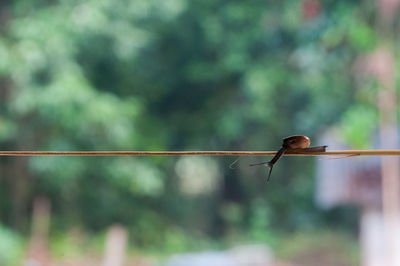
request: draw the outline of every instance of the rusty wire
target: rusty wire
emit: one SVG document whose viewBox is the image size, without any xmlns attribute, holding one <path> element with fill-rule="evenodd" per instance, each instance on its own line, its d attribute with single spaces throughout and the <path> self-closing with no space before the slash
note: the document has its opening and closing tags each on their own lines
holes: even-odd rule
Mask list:
<svg viewBox="0 0 400 266">
<path fill-rule="evenodd" d="M 0 151 L 0 156 L 177 156 L 188 155 L 186 156 L 201 155 L 226 156 L 261 156 L 274 155 L 277 151 Z M 300 149 L 298 150 L 290 150 L 284 155 L 309 156 L 332 155 L 355 156 L 400 156 L 400 150 L 343 150 L 321 151 L 305 151 Z"/>
</svg>

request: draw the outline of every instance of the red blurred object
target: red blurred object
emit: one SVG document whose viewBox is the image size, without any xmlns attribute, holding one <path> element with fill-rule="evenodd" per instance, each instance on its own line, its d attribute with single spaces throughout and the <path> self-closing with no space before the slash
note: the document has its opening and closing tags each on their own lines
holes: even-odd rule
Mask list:
<svg viewBox="0 0 400 266">
<path fill-rule="evenodd" d="M 301 3 L 302 9 L 303 17 L 307 19 L 311 19 L 316 17 L 320 13 L 321 7 L 320 2 L 316 0 L 306 0 Z"/>
</svg>

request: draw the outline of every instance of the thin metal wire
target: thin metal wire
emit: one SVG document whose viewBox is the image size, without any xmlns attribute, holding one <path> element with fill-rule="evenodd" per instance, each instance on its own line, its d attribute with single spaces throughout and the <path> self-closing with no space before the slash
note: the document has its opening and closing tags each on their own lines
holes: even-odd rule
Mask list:
<svg viewBox="0 0 400 266">
<path fill-rule="evenodd" d="M 241 156 L 260 156 L 275 155 L 276 151 L 0 151 L 0 156 L 171 156 L 194 155 L 208 155 Z M 309 156 L 332 155 L 370 156 L 400 156 L 400 150 L 337 150 L 320 152 L 299 150 L 290 150 L 284 155 Z"/>
</svg>

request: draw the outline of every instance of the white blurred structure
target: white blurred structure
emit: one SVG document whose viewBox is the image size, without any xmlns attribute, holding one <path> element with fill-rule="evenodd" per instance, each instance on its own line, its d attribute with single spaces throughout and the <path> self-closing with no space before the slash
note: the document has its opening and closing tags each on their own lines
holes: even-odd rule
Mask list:
<svg viewBox="0 0 400 266">
<path fill-rule="evenodd" d="M 125 253 L 126 248 L 127 244 L 128 236 L 127 230 L 121 225 L 114 225 L 109 228 L 107 235 L 105 252 L 102 265 L 105 266 L 120 266 L 124 265 Z"/>
<path fill-rule="evenodd" d="M 178 254 L 173 256 L 167 260 L 164 266 L 237 266 L 272 266 L 274 261 L 272 253 L 268 246 L 259 244 L 260 245 L 245 245 L 236 247 L 226 251 L 209 251 L 196 253 Z"/>
<path fill-rule="evenodd" d="M 365 157 L 350 157 L 342 159 L 330 160 L 318 160 L 317 176 L 316 199 L 317 203 L 321 208 L 328 209 L 340 205 L 349 204 L 361 206 L 360 228 L 361 260 L 363 266 L 378 266 L 385 265 L 386 253 L 385 254 L 384 224 L 382 208 L 381 158 L 373 156 Z M 329 144 L 329 149 L 349 149 L 344 144 L 339 142 L 333 134 L 325 134 L 320 139 L 320 143 Z"/>
</svg>

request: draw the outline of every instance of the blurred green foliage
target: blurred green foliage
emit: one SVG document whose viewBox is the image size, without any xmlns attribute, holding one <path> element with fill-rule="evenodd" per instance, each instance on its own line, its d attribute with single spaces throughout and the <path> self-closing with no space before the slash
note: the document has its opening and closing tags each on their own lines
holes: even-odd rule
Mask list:
<svg viewBox="0 0 400 266">
<path fill-rule="evenodd" d="M 0 265 L 19 265 L 21 256 L 23 253 L 23 249 L 24 247 L 22 239 L 19 235 L 7 228 L 0 224 Z"/>
<path fill-rule="evenodd" d="M 289 258 L 293 261 L 306 265 L 325 265 L 329 266 L 340 265 L 359 265 L 359 260 L 357 255 L 359 251 L 354 244 L 354 240 L 342 232 L 338 231 L 327 232 L 322 230 L 317 231 L 296 233 L 287 238 L 283 238 L 280 249 L 277 249 L 281 257 Z M 318 238 L 311 236 L 316 234 L 319 236 Z"/>
<path fill-rule="evenodd" d="M 314 143 L 319 133 L 333 125 L 343 129 L 343 137 L 359 147 L 366 146 L 377 121 L 377 116 L 371 100 L 376 86 L 355 90 L 357 84 L 352 73 L 354 59 L 376 48 L 377 36 L 371 21 L 374 15 L 369 3 L 362 1 L 320 1 L 317 10 L 307 10 L 307 0 L 264 1 L 182 0 L 144 1 L 140 0 L 38 1 L 14 0 L 1 3 L 0 68 L 0 150 L 269 150 L 278 148 L 282 137 L 294 134 L 308 134 Z M 161 245 L 180 246 L 186 233 L 199 237 L 227 237 L 244 234 L 255 240 L 265 237 L 275 238 L 274 232 L 320 227 L 330 223 L 341 224 L 340 212 L 333 218 L 315 207 L 313 196 L 314 161 L 309 158 L 287 158 L 274 169 L 272 181 L 265 185 L 265 169 L 228 168 L 232 158 L 215 158 L 218 164 L 208 169 L 206 164 L 200 172 L 218 177 L 213 189 L 203 194 L 189 195 L 182 189 L 178 158 L 76 157 L 38 157 L 27 160 L 20 158 L 1 158 L 0 200 L 0 216 L 5 224 L 26 232 L 30 202 L 37 195 L 46 195 L 52 202 L 52 230 L 61 231 L 78 225 L 89 231 L 98 231 L 115 222 L 123 223 L 131 230 L 133 245 L 146 247 Z M 182 171 L 192 178 L 203 178 L 192 171 Z"/>
</svg>

